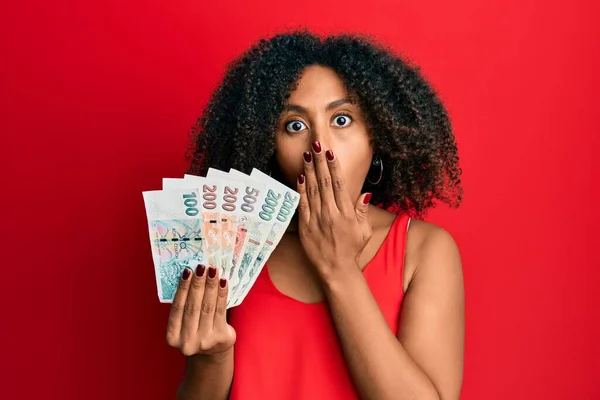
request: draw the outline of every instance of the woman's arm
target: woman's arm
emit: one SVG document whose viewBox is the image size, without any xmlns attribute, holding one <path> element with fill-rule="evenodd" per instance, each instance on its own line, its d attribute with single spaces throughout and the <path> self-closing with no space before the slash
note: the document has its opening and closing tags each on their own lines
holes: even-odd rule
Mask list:
<svg viewBox="0 0 600 400">
<path fill-rule="evenodd" d="M 186 374 L 179 388 L 177 395 L 177 400 L 225 400 L 228 398 L 233 376 L 234 365 L 233 362 L 233 349 L 219 355 L 194 355 L 187 358 Z"/>
<path fill-rule="evenodd" d="M 347 273 L 348 268 L 337 268 L 345 273 L 330 277 L 325 283 L 328 302 L 350 372 L 356 387 L 362 399 L 383 399 L 454 400 L 459 398 L 462 380 L 464 324 L 464 296 L 461 263 L 456 244 L 447 232 L 432 225 L 428 237 L 418 249 L 418 264 L 404 299 L 401 322 L 396 338 L 384 318 L 358 266 L 353 273 Z"/>
<path fill-rule="evenodd" d="M 199 264 L 193 273 L 187 268 L 183 271 L 178 288 L 174 296 L 169 317 L 166 338 L 169 345 L 179 349 L 187 358 L 186 373 L 178 391 L 177 398 L 182 400 L 203 399 L 218 400 L 227 399 L 232 382 L 234 366 L 233 359 L 233 348 L 236 338 L 235 330 L 226 322 L 226 308 L 229 286 L 225 279 L 219 280 L 217 268 L 210 267 L 207 274 L 205 266 Z"/>
<path fill-rule="evenodd" d="M 363 399 L 386 399 L 451 400 L 458 399 L 462 377 L 463 326 L 464 322 L 462 273 L 460 257 L 455 242 L 447 232 L 430 224 L 423 241 L 417 246 L 411 246 L 411 254 L 416 260 L 416 268 L 404 300 L 402 325 L 397 338 L 387 324 L 356 262 L 373 234 L 368 217 L 370 194 L 360 195 L 354 204 L 346 188 L 338 159 L 331 151 L 323 152 L 318 141 L 313 146 L 314 164 L 310 155 L 305 155 L 304 174 L 298 178 L 297 190 L 299 194 L 299 236 L 306 254 L 323 282 L 329 306 L 355 386 Z"/>
</svg>

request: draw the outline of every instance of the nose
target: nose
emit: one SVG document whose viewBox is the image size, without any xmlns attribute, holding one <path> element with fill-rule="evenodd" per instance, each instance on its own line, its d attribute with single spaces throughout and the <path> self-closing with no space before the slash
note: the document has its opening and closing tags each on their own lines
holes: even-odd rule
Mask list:
<svg viewBox="0 0 600 400">
<path fill-rule="evenodd" d="M 310 136 L 311 140 L 310 146 L 312 150 L 313 142 L 319 142 L 322 151 L 326 150 L 331 149 L 331 145 L 333 140 L 331 128 L 327 123 L 323 123 L 313 127 L 312 131 Z"/>
</svg>

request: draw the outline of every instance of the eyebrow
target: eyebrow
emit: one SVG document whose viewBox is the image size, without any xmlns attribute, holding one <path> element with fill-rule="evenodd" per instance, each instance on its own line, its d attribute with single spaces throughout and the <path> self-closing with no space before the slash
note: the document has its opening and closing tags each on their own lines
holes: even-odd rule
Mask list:
<svg viewBox="0 0 600 400">
<path fill-rule="evenodd" d="M 348 98 L 344 98 L 342 99 L 336 100 L 330 103 L 326 106 L 326 111 L 329 111 L 341 105 L 346 104 L 355 104 L 355 103 L 352 99 Z M 284 106 L 284 111 L 295 111 L 301 113 L 308 114 L 308 110 L 305 108 L 301 106 L 293 104 L 288 104 Z"/>
</svg>

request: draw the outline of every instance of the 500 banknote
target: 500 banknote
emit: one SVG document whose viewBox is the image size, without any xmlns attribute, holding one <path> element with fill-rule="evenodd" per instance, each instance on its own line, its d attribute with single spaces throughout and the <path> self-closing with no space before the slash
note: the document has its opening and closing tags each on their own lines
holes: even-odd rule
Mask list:
<svg viewBox="0 0 600 400">
<path fill-rule="evenodd" d="M 271 227 L 257 256 L 245 275 L 239 292 L 232 306 L 239 305 L 244 300 L 271 254 L 281 239 L 291 220 L 299 203 L 299 193 L 276 181 L 256 168 L 251 172 L 251 177 L 266 184 L 269 188 L 265 201 L 259 214 L 265 219 L 272 221 Z"/>
</svg>

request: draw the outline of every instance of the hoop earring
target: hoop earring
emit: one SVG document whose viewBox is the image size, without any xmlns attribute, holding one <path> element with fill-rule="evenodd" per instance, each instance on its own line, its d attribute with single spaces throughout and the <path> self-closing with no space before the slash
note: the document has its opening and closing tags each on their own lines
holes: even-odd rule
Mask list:
<svg viewBox="0 0 600 400">
<path fill-rule="evenodd" d="M 370 178 L 368 173 L 367 177 L 367 181 L 372 185 L 376 185 L 381 182 L 383 174 L 383 162 L 381 158 L 378 154 L 374 154 L 373 157 L 371 167 L 375 167 L 375 168 L 379 167 L 379 174 L 378 178 L 374 183 Z"/>
</svg>

